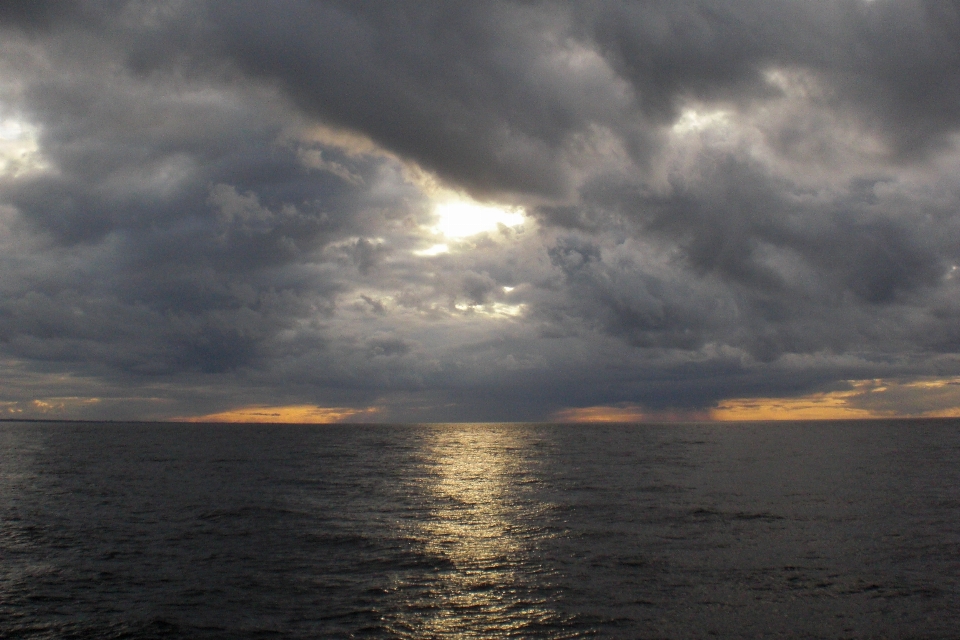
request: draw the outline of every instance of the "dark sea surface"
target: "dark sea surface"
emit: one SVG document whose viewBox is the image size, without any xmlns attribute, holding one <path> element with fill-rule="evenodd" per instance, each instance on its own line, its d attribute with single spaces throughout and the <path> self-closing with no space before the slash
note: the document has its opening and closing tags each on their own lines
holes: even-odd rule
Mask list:
<svg viewBox="0 0 960 640">
<path fill-rule="evenodd" d="M 0 423 L 0 638 L 762 638 L 960 638 L 960 420 L 694 425 L 527 425 L 521 424 L 358 426 Z"/>
</svg>

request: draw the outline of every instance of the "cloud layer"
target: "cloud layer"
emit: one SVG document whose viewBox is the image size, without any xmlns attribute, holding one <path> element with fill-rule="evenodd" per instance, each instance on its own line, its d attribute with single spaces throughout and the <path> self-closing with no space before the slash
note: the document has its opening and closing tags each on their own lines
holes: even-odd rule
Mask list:
<svg viewBox="0 0 960 640">
<path fill-rule="evenodd" d="M 0 12 L 0 341 L 2 405 L 11 415 L 114 418 L 174 418 L 292 406 L 305 415 L 341 415 L 380 420 L 540 420 L 612 409 L 627 415 L 698 417 L 748 398 L 848 397 L 887 413 L 923 414 L 922 383 L 960 376 L 960 74 L 960 11 L 953 2 L 866 0 L 772 3 L 749 0 L 655 3 L 579 2 L 119 2 L 5 3 Z M 526 214 L 523 224 L 489 223 L 479 234 L 457 235 L 437 219 L 450 202 L 476 202 Z M 939 395 L 929 411 L 944 412 L 943 384 L 931 382 Z M 900 381 L 872 387 L 867 403 L 862 380 Z"/>
</svg>

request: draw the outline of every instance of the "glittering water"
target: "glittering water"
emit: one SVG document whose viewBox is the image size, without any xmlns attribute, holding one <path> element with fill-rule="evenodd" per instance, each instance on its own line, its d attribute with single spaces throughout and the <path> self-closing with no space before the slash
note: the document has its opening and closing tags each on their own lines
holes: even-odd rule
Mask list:
<svg viewBox="0 0 960 640">
<path fill-rule="evenodd" d="M 553 638 L 960 637 L 960 421 L 942 421 L 675 426 L 441 425 L 407 426 L 237 426 L 132 424 L 0 423 L 0 638 L 353 638 Z"/>
</svg>

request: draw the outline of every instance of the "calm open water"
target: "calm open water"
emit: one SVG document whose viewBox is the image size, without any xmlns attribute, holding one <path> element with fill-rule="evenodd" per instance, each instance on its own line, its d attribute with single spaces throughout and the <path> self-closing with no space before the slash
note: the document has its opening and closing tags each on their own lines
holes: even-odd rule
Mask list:
<svg viewBox="0 0 960 640">
<path fill-rule="evenodd" d="M 960 420 L 650 426 L 518 425 L 327 426 L 26 423 L 0 423 L 0 638 L 567 638 L 590 637 L 633 638 L 959 638 L 960 628 Z"/>
</svg>

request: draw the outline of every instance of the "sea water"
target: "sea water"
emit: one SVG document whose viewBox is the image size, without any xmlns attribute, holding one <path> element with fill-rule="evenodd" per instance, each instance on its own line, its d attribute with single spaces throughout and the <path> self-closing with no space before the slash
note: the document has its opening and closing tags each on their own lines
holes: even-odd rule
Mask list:
<svg viewBox="0 0 960 640">
<path fill-rule="evenodd" d="M 533 425 L 523 424 L 332 426 L 0 422 L 0 638 L 741 638 L 960 638 L 960 420 L 689 425 Z"/>
</svg>

